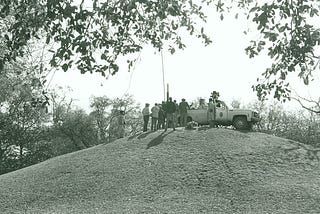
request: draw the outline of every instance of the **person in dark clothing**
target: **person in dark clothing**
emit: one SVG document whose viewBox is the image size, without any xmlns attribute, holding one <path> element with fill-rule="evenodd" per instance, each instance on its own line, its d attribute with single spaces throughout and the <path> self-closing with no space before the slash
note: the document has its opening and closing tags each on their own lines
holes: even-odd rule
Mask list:
<svg viewBox="0 0 320 214">
<path fill-rule="evenodd" d="M 162 103 L 161 105 L 159 105 L 158 121 L 158 129 L 164 129 L 165 127 L 165 116 L 164 107 Z"/>
<path fill-rule="evenodd" d="M 166 123 L 165 132 L 169 126 L 169 123 L 173 124 L 172 125 L 173 130 L 175 130 L 176 125 L 175 122 L 176 106 L 177 105 L 173 102 L 171 97 L 170 97 L 168 102 L 166 104 Z"/>
<path fill-rule="evenodd" d="M 178 120 L 179 112 L 179 105 L 175 99 L 174 102 L 174 103 L 176 107 L 176 109 L 174 117 L 175 126 L 177 127 L 181 125 L 181 123 L 180 125 Z"/>
</svg>

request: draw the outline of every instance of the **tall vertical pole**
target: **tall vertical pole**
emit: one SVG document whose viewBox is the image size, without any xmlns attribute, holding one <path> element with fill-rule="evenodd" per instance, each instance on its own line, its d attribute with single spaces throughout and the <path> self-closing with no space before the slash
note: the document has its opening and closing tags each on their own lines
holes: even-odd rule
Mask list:
<svg viewBox="0 0 320 214">
<path fill-rule="evenodd" d="M 164 102 L 166 98 L 165 97 L 166 93 L 165 92 L 165 79 L 164 70 L 164 66 L 163 53 L 161 49 L 161 54 L 162 68 L 163 82 L 163 88 Z"/>
<path fill-rule="evenodd" d="M 169 84 L 167 84 L 167 102 L 169 99 Z"/>
</svg>

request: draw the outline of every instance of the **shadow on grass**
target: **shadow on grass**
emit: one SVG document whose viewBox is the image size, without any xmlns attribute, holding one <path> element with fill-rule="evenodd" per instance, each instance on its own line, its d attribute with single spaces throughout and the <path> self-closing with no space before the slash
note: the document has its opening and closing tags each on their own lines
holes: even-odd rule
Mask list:
<svg viewBox="0 0 320 214">
<path fill-rule="evenodd" d="M 162 143 L 164 138 L 168 135 L 173 132 L 173 130 L 169 132 L 164 131 L 159 135 L 155 138 L 151 140 L 148 144 L 146 149 L 148 149 L 152 147 L 156 146 Z"/>
<path fill-rule="evenodd" d="M 141 133 L 143 134 L 138 135 L 137 139 L 142 139 L 149 135 L 151 132 L 152 134 L 152 131 L 149 131 L 145 132 Z"/>
</svg>

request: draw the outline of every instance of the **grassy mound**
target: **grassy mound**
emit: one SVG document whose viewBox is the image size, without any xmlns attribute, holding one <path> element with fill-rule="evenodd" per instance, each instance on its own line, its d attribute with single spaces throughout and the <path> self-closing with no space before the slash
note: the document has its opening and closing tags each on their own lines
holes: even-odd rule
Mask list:
<svg viewBox="0 0 320 214">
<path fill-rule="evenodd" d="M 203 130 L 183 130 L 147 133 L 123 139 L 107 145 L 101 145 L 88 149 L 51 159 L 42 163 L 7 174 L 0 176 L 0 201 L 1 213 L 320 213 L 320 181 L 319 177 L 320 171 L 318 163 L 307 159 L 304 149 L 297 146 L 284 139 L 260 133 L 246 133 L 225 129 L 205 129 Z"/>
</svg>

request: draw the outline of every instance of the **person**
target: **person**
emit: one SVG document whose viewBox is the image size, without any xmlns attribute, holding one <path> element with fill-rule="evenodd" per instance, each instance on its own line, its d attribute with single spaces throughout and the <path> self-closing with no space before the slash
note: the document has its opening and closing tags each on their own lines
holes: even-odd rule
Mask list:
<svg viewBox="0 0 320 214">
<path fill-rule="evenodd" d="M 166 114 L 165 111 L 165 103 L 163 100 L 162 103 L 158 105 L 159 109 L 158 118 L 158 129 L 164 129 L 165 127 Z"/>
<path fill-rule="evenodd" d="M 143 126 L 143 132 L 146 132 L 148 129 L 148 125 L 150 114 L 149 105 L 150 107 L 149 103 L 146 103 L 145 106 L 142 111 L 144 125 Z"/>
<path fill-rule="evenodd" d="M 151 129 L 152 131 L 156 131 L 157 129 L 157 125 L 159 113 L 159 108 L 157 103 L 155 103 L 155 104 L 151 109 Z"/>
<path fill-rule="evenodd" d="M 181 126 L 186 127 L 187 123 L 187 110 L 191 108 L 190 107 L 189 105 L 184 98 L 183 98 L 181 102 L 180 101 L 179 106 L 180 122 Z"/>
<path fill-rule="evenodd" d="M 171 96 L 166 104 L 166 123 L 165 132 L 169 126 L 169 123 L 173 124 L 172 125 L 173 130 L 175 130 L 175 118 L 174 120 L 176 110 L 176 106 L 174 102 L 173 103 Z"/>
<path fill-rule="evenodd" d="M 209 97 L 209 101 L 207 110 L 207 114 L 210 128 L 212 128 L 216 126 L 215 121 L 216 123 L 216 105 L 211 97 L 210 99 Z"/>
<path fill-rule="evenodd" d="M 111 142 L 117 139 L 122 138 L 124 137 L 125 131 L 125 123 L 124 116 L 125 112 L 123 110 L 113 109 L 112 110 L 112 115 L 110 123 L 108 130 L 109 136 L 109 141 Z"/>
<path fill-rule="evenodd" d="M 125 111 L 121 110 L 120 109 L 119 114 L 117 118 L 118 124 L 118 130 L 117 137 L 119 138 L 123 138 L 125 133 Z"/>
<path fill-rule="evenodd" d="M 205 99 L 200 98 L 199 103 L 199 109 L 206 109 L 205 103 Z"/>
<path fill-rule="evenodd" d="M 165 114 L 164 107 L 164 103 L 163 101 L 161 105 L 159 105 L 158 120 L 158 127 L 156 128 L 160 129 L 164 129 L 165 127 Z"/>
<path fill-rule="evenodd" d="M 174 121 L 176 125 L 177 126 L 178 126 L 178 122 L 179 110 L 179 105 L 175 99 L 174 102 L 174 103 L 176 107 L 176 110 L 174 116 Z"/>
</svg>

